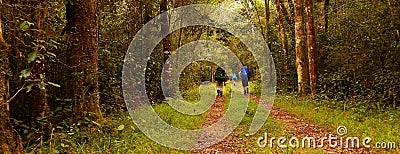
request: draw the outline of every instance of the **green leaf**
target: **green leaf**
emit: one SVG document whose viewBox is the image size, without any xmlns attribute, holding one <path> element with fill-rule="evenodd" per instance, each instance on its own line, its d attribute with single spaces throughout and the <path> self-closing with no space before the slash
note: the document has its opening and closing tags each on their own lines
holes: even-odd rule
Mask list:
<svg viewBox="0 0 400 154">
<path fill-rule="evenodd" d="M 47 55 L 54 57 L 56 57 L 56 54 L 55 54 L 51 52 L 47 52 Z"/>
<path fill-rule="evenodd" d="M 94 121 L 91 121 L 92 123 L 98 126 L 100 126 L 102 125 Z"/>
<path fill-rule="evenodd" d="M 67 4 L 74 5 L 73 1 L 72 0 L 68 0 L 67 3 Z"/>
<path fill-rule="evenodd" d="M 53 149 L 53 153 L 56 153 L 57 154 L 61 152 L 55 149 Z"/>
<path fill-rule="evenodd" d="M 39 88 L 43 90 L 45 89 L 45 84 L 42 82 L 38 84 Z"/>
<path fill-rule="evenodd" d="M 60 88 L 61 86 L 58 84 L 50 82 L 48 82 L 48 84 L 53 86 L 56 87 Z"/>
<path fill-rule="evenodd" d="M 24 31 L 27 31 L 25 30 L 29 29 L 30 25 L 31 26 L 35 24 L 27 21 L 24 21 L 24 22 L 20 24 L 19 28 Z"/>
<path fill-rule="evenodd" d="M 34 61 L 37 57 L 41 56 L 41 54 L 40 54 L 36 51 L 34 51 L 28 54 L 28 63 L 30 63 Z"/>
<path fill-rule="evenodd" d="M 26 85 L 25 89 L 28 94 L 32 89 L 33 85 L 32 84 L 27 86 Z"/>
<path fill-rule="evenodd" d="M 123 130 L 124 129 L 124 125 L 120 125 L 117 129 L 119 131 Z"/>
<path fill-rule="evenodd" d="M 20 77 L 24 78 L 28 78 L 30 76 L 31 72 L 31 70 L 29 69 L 25 69 L 21 71 L 20 74 L 21 74 Z"/>
<path fill-rule="evenodd" d="M 29 22 L 25 21 L 24 22 L 20 24 L 19 28 L 24 31 L 28 29 L 29 27 L 28 23 Z"/>
</svg>

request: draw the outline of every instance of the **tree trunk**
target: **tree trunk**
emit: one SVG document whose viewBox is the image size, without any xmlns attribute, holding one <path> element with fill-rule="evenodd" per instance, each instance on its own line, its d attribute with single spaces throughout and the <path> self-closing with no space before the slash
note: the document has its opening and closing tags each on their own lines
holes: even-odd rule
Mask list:
<svg viewBox="0 0 400 154">
<path fill-rule="evenodd" d="M 325 22 L 324 23 L 325 27 L 324 25 L 324 30 L 327 30 L 328 28 L 328 13 L 329 9 L 328 11 L 329 7 L 329 0 L 324 0 L 324 15 L 325 13 L 324 18 Z"/>
<path fill-rule="evenodd" d="M 28 106 L 29 106 L 32 120 L 36 120 L 37 117 L 46 117 L 49 111 L 49 108 L 46 96 L 45 76 L 45 72 L 46 60 L 44 56 L 38 56 L 32 63 L 32 67 L 31 71 L 30 80 L 27 85 L 33 85 L 31 92 L 27 95 L 29 102 Z M 33 31 L 32 35 L 34 39 L 43 40 L 47 42 L 44 30 L 45 21 L 46 15 L 46 11 L 47 7 L 45 6 L 46 2 L 32 1 L 30 2 L 31 10 L 31 17 L 34 23 L 34 25 L 37 31 Z M 31 51 L 33 52 L 37 52 L 42 55 L 46 55 L 46 49 L 38 47 L 37 51 Z M 46 46 L 45 44 L 39 42 L 33 41 L 36 43 L 41 45 Z"/>
<path fill-rule="evenodd" d="M 294 26 L 294 22 L 292 14 L 289 15 L 288 11 L 287 10 L 283 1 L 281 0 L 279 0 L 280 8 L 281 12 L 283 15 L 283 16 L 287 22 L 288 24 L 288 29 L 290 33 L 290 36 L 285 38 L 287 39 L 285 40 L 289 40 L 292 43 L 294 44 L 295 34 Z M 290 2 L 289 5 L 290 7 Z M 287 42 L 286 44 L 288 44 Z"/>
<path fill-rule="evenodd" d="M 90 113 L 94 113 L 93 119 L 102 119 L 102 114 L 100 110 L 99 103 L 98 74 L 97 75 L 98 65 L 98 35 L 97 4 L 97 0 L 72 0 L 66 5 L 67 9 L 66 16 L 69 27 L 67 30 L 70 35 L 69 44 L 69 53 L 72 54 L 66 58 L 68 58 L 67 62 L 69 66 L 71 66 L 71 76 L 67 85 L 69 97 L 73 99 L 74 105 L 74 113 L 83 117 L 88 117 Z"/>
<path fill-rule="evenodd" d="M 319 11 L 318 24 L 318 30 L 321 31 L 325 31 L 327 29 L 328 25 L 328 17 L 327 19 L 328 13 L 328 8 L 329 0 L 321 0 L 319 7 Z"/>
<path fill-rule="evenodd" d="M 283 15 L 283 16 L 288 23 L 289 25 L 293 25 L 294 23 L 294 22 L 290 16 L 287 10 L 285 5 L 283 4 L 285 3 L 280 0 L 279 1 L 280 9 Z M 278 6 L 278 3 L 277 4 Z"/>
<path fill-rule="evenodd" d="M 2 0 L 0 0 L 0 62 L 1 60 L 0 67 L 0 153 L 23 153 L 23 148 L 21 143 L 21 139 L 18 135 L 14 134 L 12 125 L 10 123 L 10 118 L 9 105 L 7 96 L 8 90 L 8 82 L 6 77 L 10 75 L 9 60 L 8 58 L 9 54 L 9 45 L 5 41 L 3 37 L 1 20 L 2 18 Z"/>
<path fill-rule="evenodd" d="M 167 35 L 163 40 L 163 46 L 164 60 L 164 64 L 166 61 L 169 57 L 171 50 L 171 40 L 170 35 Z M 166 18 L 162 18 L 161 21 L 161 31 L 163 36 L 167 34 L 168 34 L 169 28 L 169 19 L 168 14 L 167 16 L 163 16 Z M 163 13 L 168 11 L 168 10 L 167 6 L 168 2 L 167 0 L 162 0 L 160 6 L 160 13 Z"/>
<path fill-rule="evenodd" d="M 295 36 L 296 42 L 295 46 L 296 50 L 296 63 L 298 82 L 298 94 L 301 95 L 306 95 L 308 92 L 309 82 L 308 63 L 307 54 L 305 48 L 306 38 L 304 32 L 304 19 L 303 15 L 304 11 L 304 7 L 303 0 L 295 0 L 294 6 L 295 8 Z"/>
<path fill-rule="evenodd" d="M 270 13 L 269 4 L 269 0 L 265 0 L 265 5 L 266 17 L 266 21 L 268 24 L 270 17 Z"/>
<path fill-rule="evenodd" d="M 284 79 L 287 87 L 288 85 L 289 87 L 289 76 L 288 78 L 289 73 L 288 56 L 288 51 L 286 38 L 284 25 L 282 9 L 281 10 L 282 2 L 281 4 L 280 0 L 276 0 L 276 7 L 278 16 L 278 20 L 280 31 L 281 38 L 282 44 L 282 48 L 284 56 L 284 66 L 285 72 Z"/>
<path fill-rule="evenodd" d="M 261 34 L 263 34 L 264 39 L 266 40 L 266 35 L 264 35 L 265 33 L 264 34 L 264 29 L 262 25 L 259 11 L 258 11 L 256 2 L 252 0 L 249 0 L 251 4 L 251 6 L 252 4 L 254 8 L 256 13 L 259 24 L 260 24 Z"/>
<path fill-rule="evenodd" d="M 318 31 L 321 32 L 325 30 L 325 3 L 326 2 L 322 1 L 320 2 L 319 3 L 319 11 L 318 22 L 317 26 L 318 24 Z"/>
<path fill-rule="evenodd" d="M 293 0 L 288 0 L 288 4 L 290 9 L 290 14 L 293 19 L 295 18 L 294 13 L 295 15 L 294 11 L 294 7 Z"/>
<path fill-rule="evenodd" d="M 317 76 L 318 72 L 317 63 L 318 65 L 316 42 L 315 31 L 314 27 L 313 8 L 313 0 L 306 0 L 306 24 L 307 36 L 308 52 L 310 81 L 310 86 L 311 94 L 314 95 L 316 94 Z"/>
</svg>

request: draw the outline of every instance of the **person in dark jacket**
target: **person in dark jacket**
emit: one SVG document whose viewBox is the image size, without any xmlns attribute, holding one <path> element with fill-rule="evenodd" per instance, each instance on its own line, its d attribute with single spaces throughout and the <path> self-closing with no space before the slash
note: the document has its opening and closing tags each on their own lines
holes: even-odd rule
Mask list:
<svg viewBox="0 0 400 154">
<path fill-rule="evenodd" d="M 218 67 L 215 72 L 215 77 L 217 89 L 217 92 L 218 96 L 222 96 L 223 94 L 223 87 L 226 81 L 227 81 L 227 77 L 224 69 L 220 67 Z"/>
</svg>

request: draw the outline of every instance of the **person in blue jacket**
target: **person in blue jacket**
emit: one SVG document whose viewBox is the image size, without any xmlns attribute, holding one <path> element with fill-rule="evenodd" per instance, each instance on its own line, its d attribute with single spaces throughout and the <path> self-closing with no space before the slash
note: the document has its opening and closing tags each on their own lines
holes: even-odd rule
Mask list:
<svg viewBox="0 0 400 154">
<path fill-rule="evenodd" d="M 235 72 L 232 77 L 232 81 L 234 85 L 235 87 L 236 85 L 237 76 Z"/>
<path fill-rule="evenodd" d="M 247 66 L 243 66 L 242 70 L 239 73 L 242 80 L 242 85 L 244 90 L 244 94 L 249 94 L 249 85 L 248 83 L 250 76 L 249 70 Z"/>
</svg>

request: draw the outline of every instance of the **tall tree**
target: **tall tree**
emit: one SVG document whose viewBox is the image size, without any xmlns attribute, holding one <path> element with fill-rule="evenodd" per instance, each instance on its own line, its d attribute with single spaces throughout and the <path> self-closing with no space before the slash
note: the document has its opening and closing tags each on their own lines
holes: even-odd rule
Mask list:
<svg viewBox="0 0 400 154">
<path fill-rule="evenodd" d="M 102 119 L 102 114 L 99 105 L 99 99 L 98 76 L 97 72 L 98 68 L 98 35 L 97 4 L 97 0 L 70 0 L 68 4 L 66 5 L 67 31 L 69 35 L 69 41 L 68 43 L 70 56 L 68 56 L 67 62 L 70 67 L 72 76 L 69 79 L 69 85 L 65 85 L 68 90 L 69 97 L 73 99 L 74 105 L 74 112 L 83 117 L 87 117 L 91 113 L 95 114 L 94 119 Z"/>
<path fill-rule="evenodd" d="M 290 9 L 290 14 L 293 19 L 294 17 L 294 5 L 293 0 L 288 0 L 288 5 Z"/>
<path fill-rule="evenodd" d="M 10 119 L 9 104 L 7 96 L 8 96 L 8 81 L 7 76 L 11 75 L 10 74 L 9 61 L 8 55 L 9 57 L 9 45 L 5 41 L 3 37 L 2 24 L 1 20 L 2 18 L 2 7 L 3 5 L 2 0 L 0 0 L 0 153 L 23 153 L 20 136 L 14 134 L 12 125 L 10 123 Z"/>
<path fill-rule="evenodd" d="M 294 6 L 295 8 L 295 36 L 296 42 L 295 46 L 296 50 L 296 66 L 297 70 L 298 86 L 298 94 L 303 95 L 307 94 L 308 92 L 309 79 L 308 66 L 308 62 L 306 49 L 305 42 L 306 44 L 306 39 L 304 31 L 304 15 L 303 17 L 304 9 L 304 1 L 302 0 L 295 0 Z"/>
<path fill-rule="evenodd" d="M 27 95 L 29 102 L 28 106 L 31 110 L 31 116 L 34 120 L 38 117 L 44 117 L 48 114 L 49 110 L 46 93 L 45 76 L 45 71 L 46 61 L 45 56 L 39 56 L 42 55 L 46 55 L 46 49 L 44 43 L 40 42 L 47 42 L 45 33 L 44 31 L 45 21 L 47 10 L 47 2 L 45 1 L 43 2 L 38 0 L 30 1 L 30 5 L 31 19 L 33 20 L 36 31 L 32 31 L 33 40 L 31 41 L 38 45 L 33 49 L 29 57 L 33 57 L 31 72 L 29 79 L 30 79 L 28 84 L 33 85 L 31 92 Z"/>
<path fill-rule="evenodd" d="M 329 4 L 329 0 L 324 0 L 324 16 L 325 24 L 324 22 L 325 27 L 324 25 L 324 30 L 327 30 L 328 28 L 328 18 L 329 12 L 328 14 Z"/>
<path fill-rule="evenodd" d="M 261 22 L 261 19 L 259 11 L 258 12 L 256 1 L 250 0 L 249 1 L 253 7 L 255 12 L 257 16 L 258 22 L 260 25 L 261 33 L 263 34 L 264 38 L 265 39 L 266 39 L 266 35 L 264 35 L 265 33 L 264 34 L 264 29 Z M 250 10 L 251 10 L 251 9 L 249 6 Z"/>
<path fill-rule="evenodd" d="M 325 31 L 327 29 L 328 25 L 328 10 L 329 0 L 320 0 L 317 2 L 320 2 L 319 9 L 318 26 L 318 30 L 321 31 Z"/>
<path fill-rule="evenodd" d="M 168 58 L 170 54 L 171 50 L 171 40 L 170 36 L 172 35 L 167 35 L 163 40 L 163 47 L 164 59 L 164 63 Z M 170 25 L 169 20 L 169 15 L 165 16 L 161 20 L 161 31 L 163 35 L 167 34 L 169 30 Z M 161 0 L 160 7 L 160 13 L 163 13 L 168 11 L 168 1 L 166 0 Z"/>
<path fill-rule="evenodd" d="M 281 38 L 282 44 L 282 48 L 284 56 L 284 66 L 285 72 L 284 79 L 287 87 L 289 84 L 289 73 L 288 56 L 288 50 L 286 37 L 284 23 L 283 18 L 284 18 L 282 10 L 282 3 L 280 0 L 276 0 L 276 8 L 278 16 L 278 20 L 280 31 Z"/>
<path fill-rule="evenodd" d="M 266 18 L 267 24 L 269 22 L 270 16 L 269 2 L 269 0 L 265 0 L 265 6 Z"/>
<path fill-rule="evenodd" d="M 285 20 L 287 21 L 288 25 L 288 30 L 290 33 L 289 37 L 285 37 L 288 38 L 285 40 L 288 40 L 293 43 L 294 43 L 295 36 L 294 23 L 293 17 L 289 14 L 283 1 L 281 0 L 279 0 L 279 4 L 281 12 L 282 13 Z M 290 3 L 289 1 L 289 5 L 290 7 Z"/>
<path fill-rule="evenodd" d="M 307 36 L 308 54 L 309 66 L 310 82 L 310 86 L 311 94 L 314 95 L 316 94 L 317 77 L 318 67 L 317 68 L 318 60 L 316 44 L 316 39 L 314 26 L 313 9 L 313 0 L 306 0 L 306 26 Z"/>
</svg>

